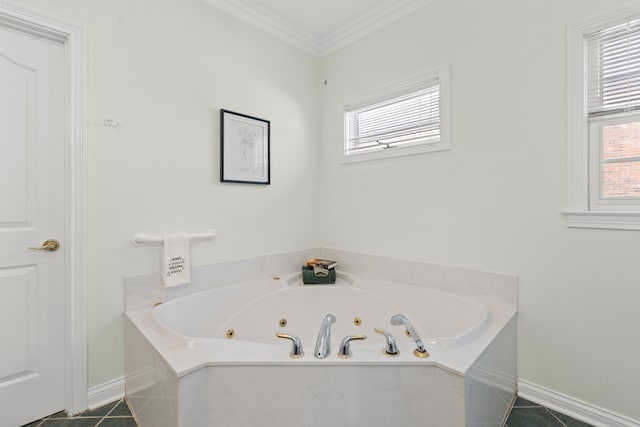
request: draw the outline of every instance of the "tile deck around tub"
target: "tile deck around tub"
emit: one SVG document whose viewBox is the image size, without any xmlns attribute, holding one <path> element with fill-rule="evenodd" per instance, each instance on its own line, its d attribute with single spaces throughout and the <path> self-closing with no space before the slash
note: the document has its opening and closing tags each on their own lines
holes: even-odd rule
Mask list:
<svg viewBox="0 0 640 427">
<path fill-rule="evenodd" d="M 28 424 L 22 427 L 138 427 L 125 400 L 121 400 L 92 410 L 86 411 L 74 417 L 68 417 L 63 411 L 42 419 Z M 517 397 L 513 405 L 509 416 L 504 427 L 592 427 L 591 425 L 577 420 L 524 399 Z"/>
</svg>

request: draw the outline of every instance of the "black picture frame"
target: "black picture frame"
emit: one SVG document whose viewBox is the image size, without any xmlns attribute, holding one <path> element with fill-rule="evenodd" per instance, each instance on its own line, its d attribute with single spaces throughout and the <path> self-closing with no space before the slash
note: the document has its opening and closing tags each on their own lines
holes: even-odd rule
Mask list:
<svg viewBox="0 0 640 427">
<path fill-rule="evenodd" d="M 270 122 L 271 121 L 224 109 L 220 109 L 220 127 L 221 169 L 220 182 L 244 183 L 270 185 Z"/>
</svg>

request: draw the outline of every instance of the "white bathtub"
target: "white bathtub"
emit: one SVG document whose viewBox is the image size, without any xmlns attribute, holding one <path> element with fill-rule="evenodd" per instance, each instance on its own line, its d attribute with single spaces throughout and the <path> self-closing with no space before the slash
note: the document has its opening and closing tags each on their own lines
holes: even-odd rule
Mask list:
<svg viewBox="0 0 640 427">
<path fill-rule="evenodd" d="M 302 285 L 301 275 L 294 275 L 285 280 L 260 280 L 244 284 L 213 289 L 176 299 L 153 309 L 153 321 L 172 335 L 174 343 L 195 348 L 225 346 L 225 351 L 202 360 L 193 360 L 194 368 L 210 362 L 222 362 L 254 361 L 262 364 L 275 363 L 370 363 L 429 363 L 438 362 L 440 347 L 459 348 L 477 338 L 490 324 L 490 314 L 486 306 L 468 299 L 422 287 L 365 280 L 355 283 L 352 277 L 341 274 L 335 285 Z M 312 352 L 322 318 L 329 313 L 334 314 L 337 320 L 331 329 L 332 348 L 337 349 L 341 339 L 347 335 L 363 334 L 368 337 L 366 341 L 352 343 L 353 357 L 348 361 L 338 358 L 335 351 L 326 359 L 314 359 Z M 412 352 L 415 347 L 415 342 L 404 334 L 404 328 L 390 325 L 390 318 L 396 314 L 404 314 L 415 328 L 432 355 L 429 360 L 416 358 Z M 288 356 L 291 342 L 275 337 L 277 331 L 292 334 L 301 338 L 306 354 L 305 358 L 292 361 Z M 395 334 L 401 354 L 392 360 L 381 352 L 386 339 L 373 331 L 376 326 Z M 466 369 L 456 363 L 445 363 L 445 367 L 461 373 Z M 226 338 L 229 330 L 235 331 L 232 339 Z M 244 353 L 247 345 L 253 346 L 251 352 Z M 285 327 L 279 326 L 282 319 L 287 321 Z M 355 318 L 360 320 L 358 327 Z"/>
<path fill-rule="evenodd" d="M 337 285 L 302 285 L 299 273 L 280 278 L 263 278 L 194 293 L 161 304 L 127 311 L 126 331 L 127 396 L 142 427 L 299 426 L 439 426 L 500 425 L 515 389 L 515 307 L 498 302 L 487 304 L 429 288 L 339 274 Z M 332 353 L 325 359 L 317 359 L 312 355 L 321 320 L 329 312 L 337 319 L 331 330 Z M 404 327 L 390 325 L 390 317 L 396 314 L 404 314 L 416 329 L 431 356 L 421 359 L 414 355 L 415 341 L 404 334 Z M 302 340 L 305 356 L 297 359 L 289 357 L 290 341 L 275 337 L 278 331 L 295 335 Z M 374 331 L 375 327 L 383 328 L 395 336 L 401 354 L 391 358 L 383 353 L 385 338 Z M 363 333 L 368 339 L 351 343 L 352 358 L 343 359 L 336 355 L 343 336 Z M 485 401 L 494 411 L 483 411 Z M 233 338 L 226 336 L 233 329 Z"/>
</svg>

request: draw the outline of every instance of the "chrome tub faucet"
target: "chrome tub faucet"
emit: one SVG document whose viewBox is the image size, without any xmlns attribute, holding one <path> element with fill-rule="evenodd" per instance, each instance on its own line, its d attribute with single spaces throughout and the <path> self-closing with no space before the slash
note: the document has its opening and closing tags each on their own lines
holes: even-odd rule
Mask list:
<svg viewBox="0 0 640 427">
<path fill-rule="evenodd" d="M 316 342 L 314 352 L 314 356 L 319 359 L 323 359 L 327 357 L 330 353 L 331 347 L 330 341 L 331 337 L 331 325 L 336 322 L 336 317 L 332 314 L 327 314 L 322 321 L 321 325 Z"/>
<path fill-rule="evenodd" d="M 390 320 L 391 324 L 396 326 L 403 325 L 410 336 L 415 341 L 417 348 L 413 351 L 414 355 L 421 358 L 425 358 L 429 356 L 429 355 L 415 329 L 407 319 L 404 315 L 398 314 L 392 316 Z"/>
</svg>

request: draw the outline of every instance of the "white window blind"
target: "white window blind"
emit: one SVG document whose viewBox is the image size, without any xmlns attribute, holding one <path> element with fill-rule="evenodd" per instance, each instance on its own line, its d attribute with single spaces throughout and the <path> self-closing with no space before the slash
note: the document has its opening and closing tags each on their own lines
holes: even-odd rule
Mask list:
<svg viewBox="0 0 640 427">
<path fill-rule="evenodd" d="M 588 107 L 589 117 L 594 117 L 611 114 L 640 110 L 640 18 L 623 24 L 590 34 L 586 35 L 587 51 Z"/>
<path fill-rule="evenodd" d="M 418 89 L 377 102 L 366 105 L 355 105 L 345 110 L 346 139 L 345 148 L 345 156 L 385 150 L 399 149 L 420 144 L 428 144 L 440 141 L 441 133 L 440 78 L 435 78 Z"/>
</svg>

